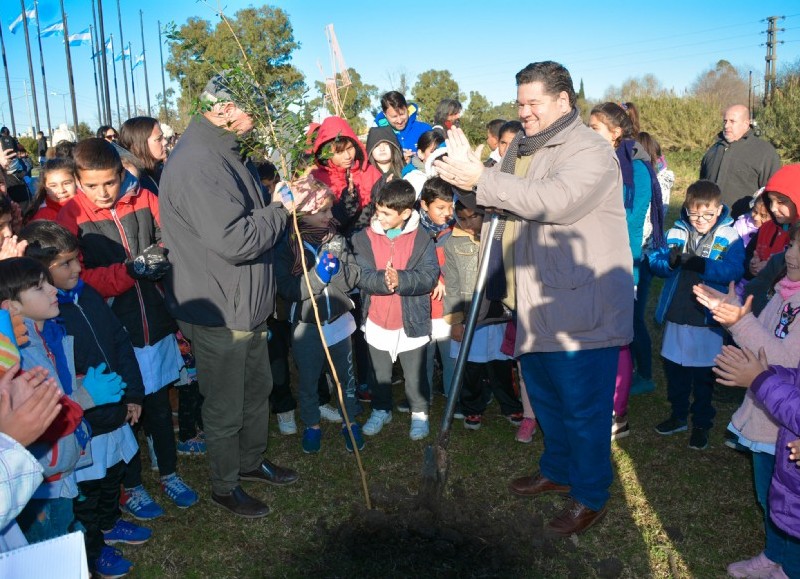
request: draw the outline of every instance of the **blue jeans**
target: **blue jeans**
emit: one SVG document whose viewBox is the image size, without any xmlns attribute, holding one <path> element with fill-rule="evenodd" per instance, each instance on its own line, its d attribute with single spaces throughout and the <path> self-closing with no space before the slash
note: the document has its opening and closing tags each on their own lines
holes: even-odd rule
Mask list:
<svg viewBox="0 0 800 579">
<path fill-rule="evenodd" d="M 754 483 L 757 499 L 764 513 L 766 544 L 764 552 L 769 560 L 781 564 L 786 574 L 791 577 L 800 577 L 800 542 L 777 527 L 771 520 L 768 501 L 768 495 L 774 469 L 775 461 L 774 455 L 761 452 L 752 452 Z"/>
<path fill-rule="evenodd" d="M 520 365 L 531 403 L 544 436 L 544 451 L 539 462 L 541 474 L 556 483 L 571 485 L 571 497 L 593 510 L 601 510 L 608 499 L 613 476 L 611 462 L 611 430 L 614 392 L 619 352 L 619 346 L 573 352 L 551 352 L 523 354 L 520 358 Z"/>
<path fill-rule="evenodd" d="M 647 257 L 643 256 L 639 268 L 639 278 L 636 291 L 636 299 L 634 303 L 633 318 L 634 339 L 630 346 L 636 373 L 645 380 L 652 380 L 652 343 L 646 322 L 646 310 L 650 287 L 653 277 Z"/>
<path fill-rule="evenodd" d="M 65 535 L 72 531 L 72 526 L 74 521 L 73 508 L 73 500 L 68 498 L 59 498 L 55 499 L 31 499 L 16 519 L 28 542 L 32 544 Z"/>
<path fill-rule="evenodd" d="M 436 351 L 438 349 L 441 361 L 442 369 L 442 383 L 445 396 L 449 396 L 455 363 L 455 359 L 450 357 L 450 337 L 445 338 L 433 339 L 428 343 L 427 350 L 427 375 L 429 388 L 431 389 L 431 394 L 430 398 L 432 399 L 434 360 Z"/>
</svg>

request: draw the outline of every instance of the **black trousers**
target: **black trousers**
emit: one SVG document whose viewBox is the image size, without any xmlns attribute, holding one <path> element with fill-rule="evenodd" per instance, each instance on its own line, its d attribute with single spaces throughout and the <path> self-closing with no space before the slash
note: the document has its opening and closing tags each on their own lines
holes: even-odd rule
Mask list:
<svg viewBox="0 0 800 579">
<path fill-rule="evenodd" d="M 119 502 L 120 496 L 120 485 L 126 469 L 125 463 L 121 461 L 107 469 L 106 476 L 101 479 L 78 483 L 79 495 L 73 502 L 73 510 L 75 518 L 87 529 L 84 536 L 90 572 L 94 570 L 96 559 L 100 556 L 104 543 L 102 531 L 107 531 L 113 528 L 120 516 Z"/>
<path fill-rule="evenodd" d="M 156 392 L 145 396 L 140 421 L 133 427 L 136 434 L 143 426 L 145 434 L 152 437 L 161 477 L 176 472 L 177 456 L 172 417 L 172 411 L 169 400 L 169 387 L 164 387 Z M 141 447 L 126 468 L 124 483 L 125 488 L 132 488 L 142 484 L 141 469 Z"/>
<path fill-rule="evenodd" d="M 486 409 L 488 397 L 488 389 L 492 392 L 500 405 L 501 413 L 505 415 L 522 412 L 522 405 L 513 387 L 513 360 L 494 360 L 484 363 L 467 362 L 461 397 L 461 407 L 464 415 L 481 415 Z"/>
</svg>

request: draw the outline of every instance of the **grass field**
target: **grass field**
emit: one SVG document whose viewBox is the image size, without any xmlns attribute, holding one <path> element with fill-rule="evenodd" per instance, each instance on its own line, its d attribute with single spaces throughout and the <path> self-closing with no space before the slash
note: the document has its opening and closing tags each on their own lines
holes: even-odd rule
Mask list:
<svg viewBox="0 0 800 579">
<path fill-rule="evenodd" d="M 652 428 L 669 414 L 665 383 L 658 361 L 659 330 L 653 326 L 657 391 L 630 399 L 631 436 L 613 445 L 615 475 L 607 519 L 578 539 L 543 545 L 532 540 L 523 524 L 513 541 L 518 550 L 531 554 L 526 564 L 513 574 L 520 577 L 724 577 L 727 563 L 757 554 L 763 547 L 762 516 L 754 499 L 749 458 L 723 446 L 723 433 L 736 404 L 720 404 L 708 451 L 689 450 L 687 433 L 661 438 Z M 255 521 L 239 520 L 211 504 L 204 459 L 180 459 L 179 471 L 201 494 L 201 503 L 184 512 L 170 506 L 156 488 L 156 476 L 148 470 L 145 483 L 167 508 L 167 516 L 153 522 L 154 536 L 147 546 L 125 548 L 125 555 L 136 563 L 135 577 L 305 577 L 309 576 L 402 577 L 408 574 L 384 560 L 352 559 L 350 551 L 331 543 L 328 529 L 348 519 L 364 503 L 354 457 L 346 453 L 337 426 L 325 425 L 322 452 L 314 456 L 302 454 L 299 436 L 281 436 L 273 419 L 267 456 L 276 462 L 299 470 L 302 479 L 295 485 L 281 489 L 244 482 L 246 490 L 267 502 L 274 511 L 266 518 Z M 560 506 L 562 498 L 518 499 L 506 491 L 509 478 L 531 473 L 542 450 L 541 432 L 529 446 L 515 441 L 513 428 L 499 415 L 496 403 L 488 408 L 485 427 L 478 431 L 468 431 L 455 422 L 450 445 L 450 483 L 445 499 L 473 510 L 477 504 L 486 522 L 516 516 L 540 525 Z M 418 489 L 424 446 L 431 441 L 411 442 L 408 438 L 408 415 L 395 413 L 395 419 L 378 437 L 369 439 L 362 455 L 373 495 L 399 488 L 412 494 Z M 685 188 L 696 176 L 699 154 L 670 155 L 669 162 L 678 177 L 671 204 L 671 216 L 677 213 Z M 432 423 L 437 426 L 442 412 L 443 398 L 436 397 Z M 472 576 L 468 573 L 422 572 L 421 576 Z M 658 296 L 660 283 L 656 280 L 650 298 L 651 310 Z"/>
</svg>

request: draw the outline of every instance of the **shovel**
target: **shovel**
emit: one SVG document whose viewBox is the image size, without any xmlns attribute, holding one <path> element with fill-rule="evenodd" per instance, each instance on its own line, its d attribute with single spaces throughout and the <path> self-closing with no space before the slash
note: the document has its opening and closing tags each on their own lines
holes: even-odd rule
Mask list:
<svg viewBox="0 0 800 579">
<path fill-rule="evenodd" d="M 477 322 L 481 304 L 485 291 L 491 245 L 500 220 L 498 214 L 494 213 L 491 217 L 488 234 L 484 237 L 487 241 L 479 263 L 477 279 L 469 311 L 467 316 L 463 337 L 454 368 L 449 395 L 442 420 L 440 432 L 434 445 L 429 445 L 425 448 L 422 472 L 422 480 L 419 497 L 432 504 L 443 494 L 448 472 L 448 460 L 447 449 L 452 421 L 456 404 L 459 399 L 466 365 Z"/>
</svg>

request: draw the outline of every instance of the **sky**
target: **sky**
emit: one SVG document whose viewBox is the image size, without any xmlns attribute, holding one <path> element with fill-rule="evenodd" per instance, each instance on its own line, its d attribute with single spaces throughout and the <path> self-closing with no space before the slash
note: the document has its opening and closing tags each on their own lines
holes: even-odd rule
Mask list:
<svg viewBox="0 0 800 579">
<path fill-rule="evenodd" d="M 800 60 L 800 4 L 793 0 L 707 2 L 680 0 L 671 2 L 622 4 L 591 2 L 527 2 L 471 2 L 448 0 L 380 4 L 358 0 L 343 2 L 296 0 L 271 2 L 287 12 L 300 48 L 293 54 L 292 63 L 305 74 L 308 86 L 332 73 L 325 25 L 333 24 L 346 65 L 358 71 L 363 81 L 377 86 L 381 92 L 396 88 L 403 73 L 412 87 L 418 74 L 430 69 L 449 70 L 464 95 L 477 90 L 495 104 L 515 99 L 514 74 L 530 62 L 554 59 L 569 68 L 576 86 L 583 80 L 587 97 L 599 100 L 610 86 L 618 86 L 627 79 L 653 73 L 665 87 L 681 93 L 720 59 L 725 59 L 741 70 L 752 70 L 756 92 L 763 84 L 767 16 L 786 16 L 779 23 L 778 67 Z M 151 106 L 156 107 L 155 95 L 162 91 L 158 22 L 182 24 L 192 15 L 216 22 L 217 1 L 173 0 L 119 0 L 126 46 L 130 40 L 134 56 L 142 51 L 139 10 L 142 14 Z M 30 127 L 33 109 L 30 97 L 30 82 L 23 29 L 11 34 L 8 27 L 21 11 L 19 0 L 2 0 L 0 8 L 17 132 Z M 64 47 L 59 37 L 42 38 L 52 128 L 72 120 Z M 79 119 L 96 128 L 99 124 L 90 46 L 71 48 Z M 92 21 L 91 0 L 64 0 L 70 34 L 84 30 Z M 47 126 L 35 22 L 29 27 L 40 124 L 46 130 Z M 103 1 L 106 37 L 113 33 L 117 52 L 120 31 L 115 0 Z M 60 19 L 58 0 L 39 0 L 41 28 Z M 0 70 L 0 123 L 11 126 L 5 78 Z M 141 110 L 146 105 L 143 66 L 135 71 L 136 101 Z M 226 14 L 233 15 L 238 9 L 259 4 L 242 0 L 219 0 Z M 122 119 L 128 118 L 121 68 L 117 70 Z M 116 106 L 112 84 L 112 112 L 116 121 Z M 179 89 L 166 75 L 167 86 Z M 130 96 L 131 117 L 135 110 Z"/>
</svg>

